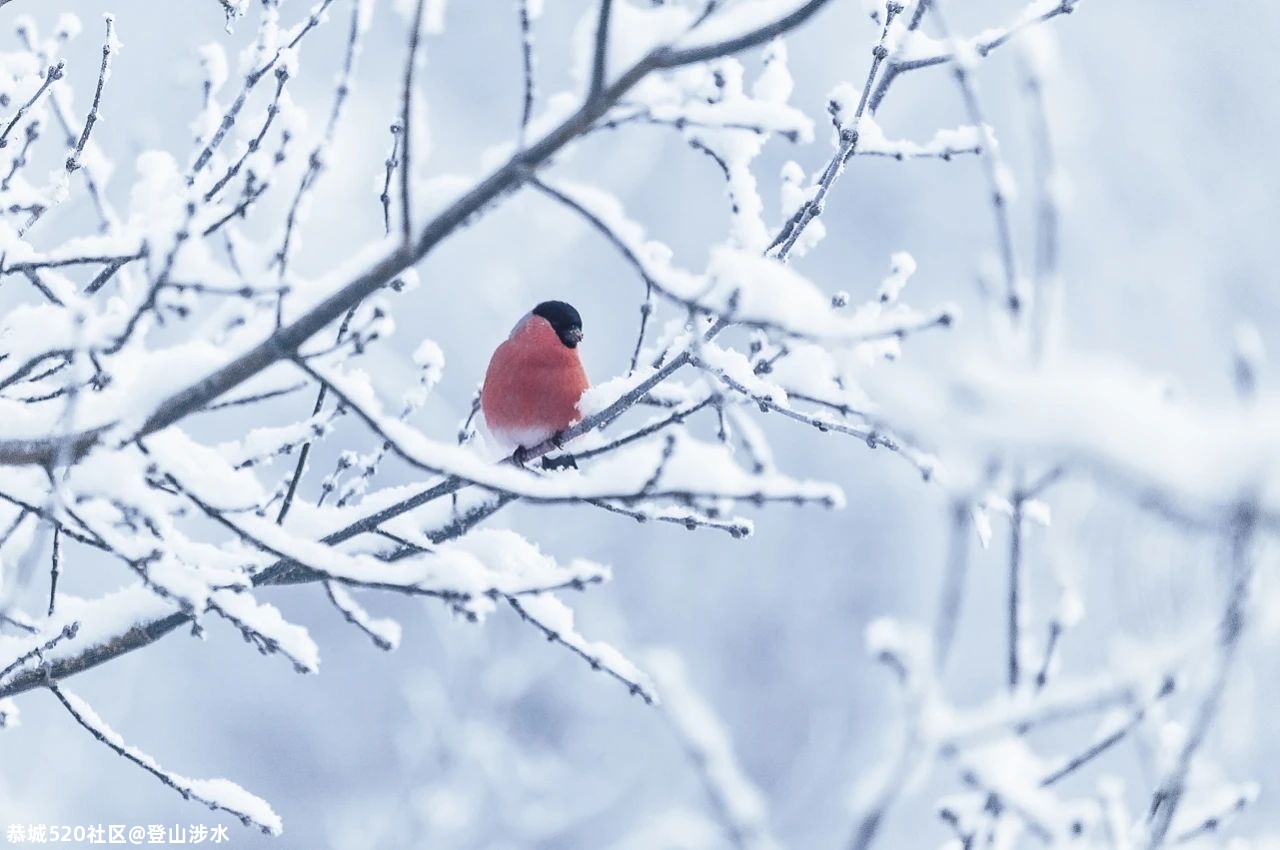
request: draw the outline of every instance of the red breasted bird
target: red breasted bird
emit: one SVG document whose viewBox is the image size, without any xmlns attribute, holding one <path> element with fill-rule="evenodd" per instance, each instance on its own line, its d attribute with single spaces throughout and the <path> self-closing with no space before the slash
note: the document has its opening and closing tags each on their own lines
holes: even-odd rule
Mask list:
<svg viewBox="0 0 1280 850">
<path fill-rule="evenodd" d="M 481 393 L 481 405 L 487 430 L 503 450 L 518 452 L 535 447 L 566 428 L 580 417 L 577 403 L 589 384 L 576 347 L 583 337 L 581 317 L 575 308 L 563 301 L 547 301 L 539 304 L 518 322 L 507 339 L 498 346 L 489 363 Z"/>
</svg>

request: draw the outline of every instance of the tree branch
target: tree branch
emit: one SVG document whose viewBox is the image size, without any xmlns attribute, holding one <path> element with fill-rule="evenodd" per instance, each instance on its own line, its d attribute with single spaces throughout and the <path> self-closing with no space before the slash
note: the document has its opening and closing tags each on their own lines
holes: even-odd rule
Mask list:
<svg viewBox="0 0 1280 850">
<path fill-rule="evenodd" d="M 412 243 L 395 247 L 303 315 L 203 379 L 163 400 L 131 438 L 143 437 L 174 424 L 275 363 L 291 358 L 301 345 L 387 281 L 419 261 L 475 213 L 521 186 L 553 155 L 591 127 L 596 120 L 646 76 L 655 71 L 706 60 L 758 45 L 804 22 L 831 0 L 810 0 L 797 10 L 777 21 L 737 37 L 710 45 L 684 49 L 661 47 L 650 52 L 606 87 L 597 99 L 585 103 L 536 143 L 516 153 L 502 166 L 456 200 L 427 224 Z M 0 465 L 56 464 L 62 441 L 34 438 L 0 440 Z M 69 460 L 78 461 L 99 442 L 112 426 L 103 424 L 68 437 Z M 670 371 L 686 362 L 677 356 Z M 542 454 L 555 447 L 548 443 Z"/>
</svg>

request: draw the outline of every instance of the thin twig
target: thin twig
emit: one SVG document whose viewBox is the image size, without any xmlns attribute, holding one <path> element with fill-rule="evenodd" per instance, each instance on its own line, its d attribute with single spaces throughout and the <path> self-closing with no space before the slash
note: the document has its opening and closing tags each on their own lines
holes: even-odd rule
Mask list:
<svg viewBox="0 0 1280 850">
<path fill-rule="evenodd" d="M 0 149 L 8 146 L 8 136 L 29 110 L 48 90 L 52 84 L 62 78 L 65 66 L 65 60 L 59 60 L 57 64 L 48 67 L 40 85 L 28 100 L 20 106 L 17 112 L 0 134 Z"/>
<path fill-rule="evenodd" d="M 1033 163 L 1036 173 L 1037 193 L 1032 316 L 1030 324 L 1032 357 L 1037 360 L 1044 354 L 1056 294 L 1060 284 L 1057 272 L 1059 245 L 1059 192 L 1057 166 L 1044 91 L 1044 81 L 1038 69 L 1029 63 L 1026 87 L 1029 101 L 1033 137 L 1035 141 Z"/>
<path fill-rule="evenodd" d="M 278 278 L 282 281 L 286 278 L 292 240 L 298 222 L 299 212 L 305 200 L 325 171 L 328 150 L 331 146 L 346 102 L 350 93 L 357 60 L 360 50 L 362 9 L 359 2 L 353 2 L 349 29 L 342 66 L 337 82 L 333 101 L 323 135 L 308 157 L 307 165 L 287 213 L 281 247 L 276 256 L 278 267 Z"/>
<path fill-rule="evenodd" d="M 300 479 L 305 469 L 312 445 L 312 441 L 308 440 L 302 446 L 283 502 L 276 518 L 276 524 L 282 525 L 292 505 Z M 311 417 L 317 416 L 323 407 L 328 391 L 328 384 L 321 381 L 313 407 Z M 354 305 L 344 317 L 337 332 L 337 343 L 342 343 L 346 336 L 351 321 L 357 309 Z"/>
<path fill-rule="evenodd" d="M 10 170 L 0 183 L 0 192 L 8 192 L 12 181 L 19 171 L 29 163 L 29 153 L 31 148 L 40 135 L 41 125 L 38 119 L 34 119 L 26 125 L 22 150 L 11 161 Z"/>
<path fill-rule="evenodd" d="M 1020 677 L 1021 626 L 1023 587 L 1023 497 L 1017 492 L 1012 500 L 1012 511 L 1010 519 L 1010 530 L 1008 580 L 1007 631 L 1007 685 L 1013 692 L 1018 688 Z"/>
<path fill-rule="evenodd" d="M 855 113 L 839 130 L 840 139 L 837 152 L 828 163 L 811 198 L 805 201 L 786 223 L 769 246 L 768 251 L 785 262 L 804 231 L 814 219 L 820 216 L 824 210 L 826 198 L 851 156 L 856 152 L 859 135 L 858 126 L 868 103 L 872 84 L 888 52 L 886 44 L 893 20 L 904 8 L 897 0 L 887 3 L 885 21 L 879 41 L 873 49 L 873 59 Z"/>
<path fill-rule="evenodd" d="M 607 71 L 609 32 L 612 9 L 612 0 L 600 0 L 594 43 L 592 73 L 587 96 L 588 101 L 596 100 L 604 89 Z"/>
<path fill-rule="evenodd" d="M 234 398 L 208 405 L 202 412 L 211 412 L 231 407 L 251 405 L 274 398 L 294 393 L 307 386 L 307 382 L 300 382 L 287 387 L 251 395 Z"/>
<path fill-rule="evenodd" d="M 521 44 L 523 79 L 523 98 L 520 123 L 517 138 L 517 148 L 522 148 L 526 145 L 528 128 L 532 115 L 536 95 L 535 58 L 531 18 L 529 10 L 529 0 L 519 0 L 518 8 L 521 37 Z"/>
<path fill-rule="evenodd" d="M 30 660 L 42 657 L 43 653 L 50 651 L 60 643 L 64 641 L 74 639 L 79 631 L 80 622 L 72 622 L 61 629 L 58 634 L 25 652 L 7 666 L 0 670 L 0 681 Z"/>
<path fill-rule="evenodd" d="M 289 78 L 288 67 L 279 66 L 275 73 L 277 84 L 271 101 L 266 108 L 265 117 L 256 135 L 247 143 L 244 152 L 227 169 L 223 174 L 204 194 L 204 201 L 209 202 L 232 180 L 236 177 L 252 155 L 257 152 L 280 111 L 280 101 Z"/>
<path fill-rule="evenodd" d="M 86 117 L 85 124 L 74 149 L 66 161 L 66 169 L 68 173 L 73 173 L 80 168 L 80 160 L 98 118 L 101 98 L 109 71 L 110 60 L 115 46 L 114 31 L 114 16 L 109 14 L 104 16 L 105 20 L 106 33 L 102 49 L 102 56 L 97 83 L 89 112 Z"/>
<path fill-rule="evenodd" d="M 199 793 L 198 787 L 210 784 L 194 781 L 165 771 L 150 756 L 124 743 L 119 735 L 102 721 L 85 702 L 75 695 L 64 691 L 52 680 L 45 684 L 77 723 L 99 741 L 119 755 L 153 775 L 163 784 L 179 793 L 185 799 L 198 801 L 213 810 L 224 811 L 237 817 L 247 826 L 254 825 L 269 835 L 280 834 L 279 822 L 263 823 L 244 809 L 233 806 L 214 796 Z M 238 796 L 246 793 L 237 788 Z"/>
<path fill-rule="evenodd" d="M 982 137 L 981 150 L 995 219 L 1000 257 L 1005 286 L 1006 305 L 1011 315 L 1017 318 L 1022 308 L 1018 267 L 1009 212 L 1009 171 L 1004 162 L 994 135 L 985 120 L 975 83 L 972 78 L 968 58 L 962 56 L 960 60 L 952 63 L 952 73 L 961 91 L 967 115 Z M 959 43 L 952 39 L 939 0 L 933 0 L 934 17 L 944 38 L 952 41 L 953 51 L 958 55 L 963 48 Z"/>
<path fill-rule="evenodd" d="M 241 89 L 232 105 L 224 114 L 213 136 L 197 156 L 190 169 L 189 181 L 193 182 L 195 178 L 208 163 L 225 139 L 252 91 L 263 77 L 275 68 L 283 53 L 284 48 L 280 48 L 267 60 L 247 73 Z M 295 48 L 307 35 L 325 19 L 327 10 L 334 0 L 320 0 L 312 9 L 306 21 L 286 46 L 290 49 Z M 260 35 L 259 53 L 264 52 Z"/>
<path fill-rule="evenodd" d="M 55 610 L 60 566 L 61 544 L 61 526 L 55 526 L 53 531 L 49 597 L 48 616 L 53 617 Z"/>
<path fill-rule="evenodd" d="M 514 611 L 525 621 L 534 626 L 550 641 L 560 645 L 582 658 L 595 670 L 602 671 L 627 687 L 631 694 L 641 697 L 646 704 L 652 705 L 656 703 L 657 697 L 644 683 L 630 678 L 603 659 L 592 654 L 574 642 L 569 641 L 558 631 L 538 618 L 513 594 L 504 597 Z"/>
<path fill-rule="evenodd" d="M 1246 621 L 1254 564 L 1251 550 L 1257 523 L 1256 509 L 1250 505 L 1241 505 L 1234 520 L 1230 540 L 1230 572 L 1231 580 L 1226 607 L 1220 626 L 1217 658 L 1212 681 L 1199 702 L 1173 766 L 1161 782 L 1153 795 L 1149 819 L 1149 837 L 1146 850 L 1158 850 L 1164 843 L 1184 793 L 1193 758 L 1205 741 L 1216 716 L 1227 685 Z"/>
<path fill-rule="evenodd" d="M 1135 709 L 1125 723 L 1093 742 L 1085 749 L 1065 762 L 1040 780 L 1041 787 L 1049 787 L 1065 778 L 1100 756 L 1129 735 L 1146 717 L 1150 705 L 1142 705 Z M 1171 677 L 1164 684 L 1154 697 L 1152 702 L 1163 700 L 1175 691 L 1175 682 Z"/>
<path fill-rule="evenodd" d="M 399 159 L 402 133 L 399 123 L 393 123 L 390 127 L 393 143 L 391 151 L 385 162 L 385 175 L 383 188 L 379 198 L 382 206 L 384 225 L 384 234 L 389 235 L 391 231 L 391 199 L 390 188 L 392 179 L 396 169 L 400 163 Z"/>
<path fill-rule="evenodd" d="M 412 135 L 411 130 L 413 86 L 414 74 L 420 42 L 422 21 L 425 0 L 417 0 L 410 35 L 408 56 L 405 65 L 400 124 L 402 137 L 402 149 L 400 179 L 401 213 L 401 233 L 403 244 L 409 245 L 412 238 L 411 203 L 411 192 Z"/>
<path fill-rule="evenodd" d="M 966 503 L 958 500 L 952 504 L 952 518 L 947 559 L 933 635 L 933 655 L 939 676 L 944 669 L 953 644 L 967 581 L 970 542 L 971 507 Z"/>
</svg>

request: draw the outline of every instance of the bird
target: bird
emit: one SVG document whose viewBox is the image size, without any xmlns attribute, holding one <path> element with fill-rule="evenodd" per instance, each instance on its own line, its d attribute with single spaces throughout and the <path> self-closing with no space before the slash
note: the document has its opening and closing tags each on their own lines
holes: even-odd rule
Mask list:
<svg viewBox="0 0 1280 850">
<path fill-rule="evenodd" d="M 590 384 L 579 355 L 578 347 L 583 338 L 582 320 L 578 311 L 565 301 L 540 302 L 516 323 L 507 339 L 498 345 L 490 360 L 481 390 L 480 403 L 486 430 L 501 449 L 511 453 L 516 463 L 522 465 L 526 451 L 561 433 L 580 417 L 579 400 Z"/>
</svg>

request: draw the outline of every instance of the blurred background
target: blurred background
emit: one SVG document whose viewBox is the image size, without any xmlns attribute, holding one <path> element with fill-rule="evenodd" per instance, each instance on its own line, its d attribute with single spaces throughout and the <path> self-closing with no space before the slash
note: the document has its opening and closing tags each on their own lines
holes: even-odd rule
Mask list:
<svg viewBox="0 0 1280 850">
<path fill-rule="evenodd" d="M 271 802 L 286 823 L 282 839 L 268 839 L 185 801 L 84 734 L 47 693 L 21 696 L 22 727 L 0 734 L 0 823 L 228 823 L 233 847 L 335 848 L 696 848 L 726 846 L 696 772 L 663 716 L 502 610 L 481 625 L 464 623 L 443 607 L 390 596 L 362 596 L 370 610 L 404 624 L 402 648 L 384 654 L 334 613 L 319 586 L 261 593 L 310 630 L 323 651 L 320 676 L 298 677 L 215 622 L 203 642 L 180 633 L 69 682 L 124 737 L 185 776 L 226 776 Z M 743 540 L 574 508 L 509 507 L 490 522 L 520 530 L 556 557 L 585 556 L 613 566 L 615 581 L 571 598 L 583 634 L 610 642 L 642 664 L 656 647 L 680 654 L 689 679 L 729 730 L 742 768 L 766 799 L 771 832 L 788 848 L 835 848 L 849 843 L 861 794 L 894 744 L 901 720 L 891 675 L 863 651 L 864 629 L 879 615 L 927 621 L 934 613 L 947 542 L 948 499 L 898 456 L 764 417 L 781 469 L 842 484 L 849 500 L 843 511 L 778 507 L 756 512 L 756 535 Z M 1273 50 L 1280 6 L 1237 1 L 1086 0 L 1037 36 L 1056 57 L 1047 88 L 1056 153 L 1068 177 L 1062 237 L 1063 344 L 1128 360 L 1188 396 L 1210 402 L 1230 398 L 1232 333 L 1247 318 L 1271 341 L 1280 325 L 1280 296 L 1274 278 L 1280 67 Z M 543 197 L 521 193 L 447 241 L 419 266 L 423 286 L 395 298 L 396 334 L 368 355 L 387 399 L 416 378 L 409 354 L 427 337 L 446 352 L 446 376 L 415 422 L 445 440 L 463 419 L 493 347 L 530 306 L 549 297 L 572 301 L 585 317 L 587 371 L 598 381 L 626 372 L 644 286 L 613 249 L 580 221 Z M 904 357 L 923 363 L 994 344 L 977 281 L 993 260 L 994 233 L 981 161 L 970 157 L 947 162 L 855 159 L 827 202 L 827 239 L 795 266 L 827 291 L 871 297 L 898 249 L 919 262 L 904 299 L 921 308 L 952 300 L 966 309 L 958 328 L 907 343 Z M 1054 490 L 1052 527 L 1034 529 L 1027 554 L 1042 618 L 1058 574 L 1080 583 L 1087 617 L 1063 639 L 1063 669 L 1087 672 L 1133 641 L 1156 641 L 1208 624 L 1217 614 L 1221 543 L 1176 531 L 1083 481 Z M 227 35 L 217 0 L 14 0 L 0 11 L 0 40 L 23 13 L 47 30 L 62 11 L 79 15 L 86 29 L 70 49 L 67 68 L 82 106 L 97 74 L 101 13 L 114 11 L 122 44 L 94 137 L 116 163 L 110 191 L 124 203 L 138 153 L 159 148 L 186 162 L 200 98 L 199 46 L 220 40 L 233 58 L 253 36 L 256 9 Z M 445 33 L 428 37 L 422 85 L 430 129 L 414 178 L 484 173 L 484 150 L 512 139 L 521 101 L 519 26 L 511 0 L 448 3 Z M 554 165 L 550 173 L 608 188 L 685 267 L 700 268 L 728 225 L 722 178 L 713 164 L 665 128 L 635 127 L 596 134 Z M 318 276 L 383 229 L 378 200 L 405 50 L 404 19 L 378 1 L 358 80 L 296 262 L 299 273 Z M 1239 835 L 1280 835 L 1280 809 L 1270 802 L 1280 750 L 1273 709 L 1280 694 L 1276 561 L 1261 562 L 1261 602 L 1210 748 L 1229 777 L 1263 782 L 1263 800 L 1235 824 Z M 789 39 L 795 104 L 816 120 L 812 144 L 771 140 L 756 169 L 770 222 L 778 223 L 778 171 L 791 158 L 813 173 L 831 154 L 826 95 L 840 81 L 861 86 L 878 29 L 858 0 L 838 0 Z M 947 683 L 957 702 L 975 702 L 1001 687 L 1006 524 L 999 521 L 991 550 L 978 550 Z M 1032 247 L 1031 123 L 1019 50 L 997 50 L 976 72 L 985 107 L 1023 192 L 1012 210 L 1024 258 Z M 902 77 L 877 115 L 888 136 L 926 141 L 936 129 L 968 123 L 953 78 L 941 68 Z M 338 0 L 330 21 L 307 40 L 292 97 L 321 125 L 346 34 L 347 0 Z M 933 809 L 939 792 L 959 785 L 945 764 L 892 807 L 878 847 L 939 846 L 949 835 Z M 571 31 L 593 3 L 553 0 L 536 26 L 541 94 L 569 90 Z M 1076 780 L 1081 795 L 1110 773 L 1139 790 L 1152 781 L 1136 748 L 1125 743 Z M 1011 19 L 1021 0 L 951 3 L 951 26 L 968 34 Z M 88 558 L 64 564 L 70 592 L 108 589 L 130 581 L 120 566 Z M 349 424 L 313 462 L 310 486 L 331 468 L 335 447 L 369 450 L 374 439 Z M 84 232 L 70 208 L 44 234 Z M 203 426 L 237 434 L 256 424 L 227 416 Z M 295 396 L 275 410 L 302 417 L 311 400 Z M 307 6 L 285 0 L 282 19 L 300 20 Z M 1063 729 L 1063 752 L 1088 735 Z M 413 478 L 388 466 L 386 482 Z"/>
</svg>

